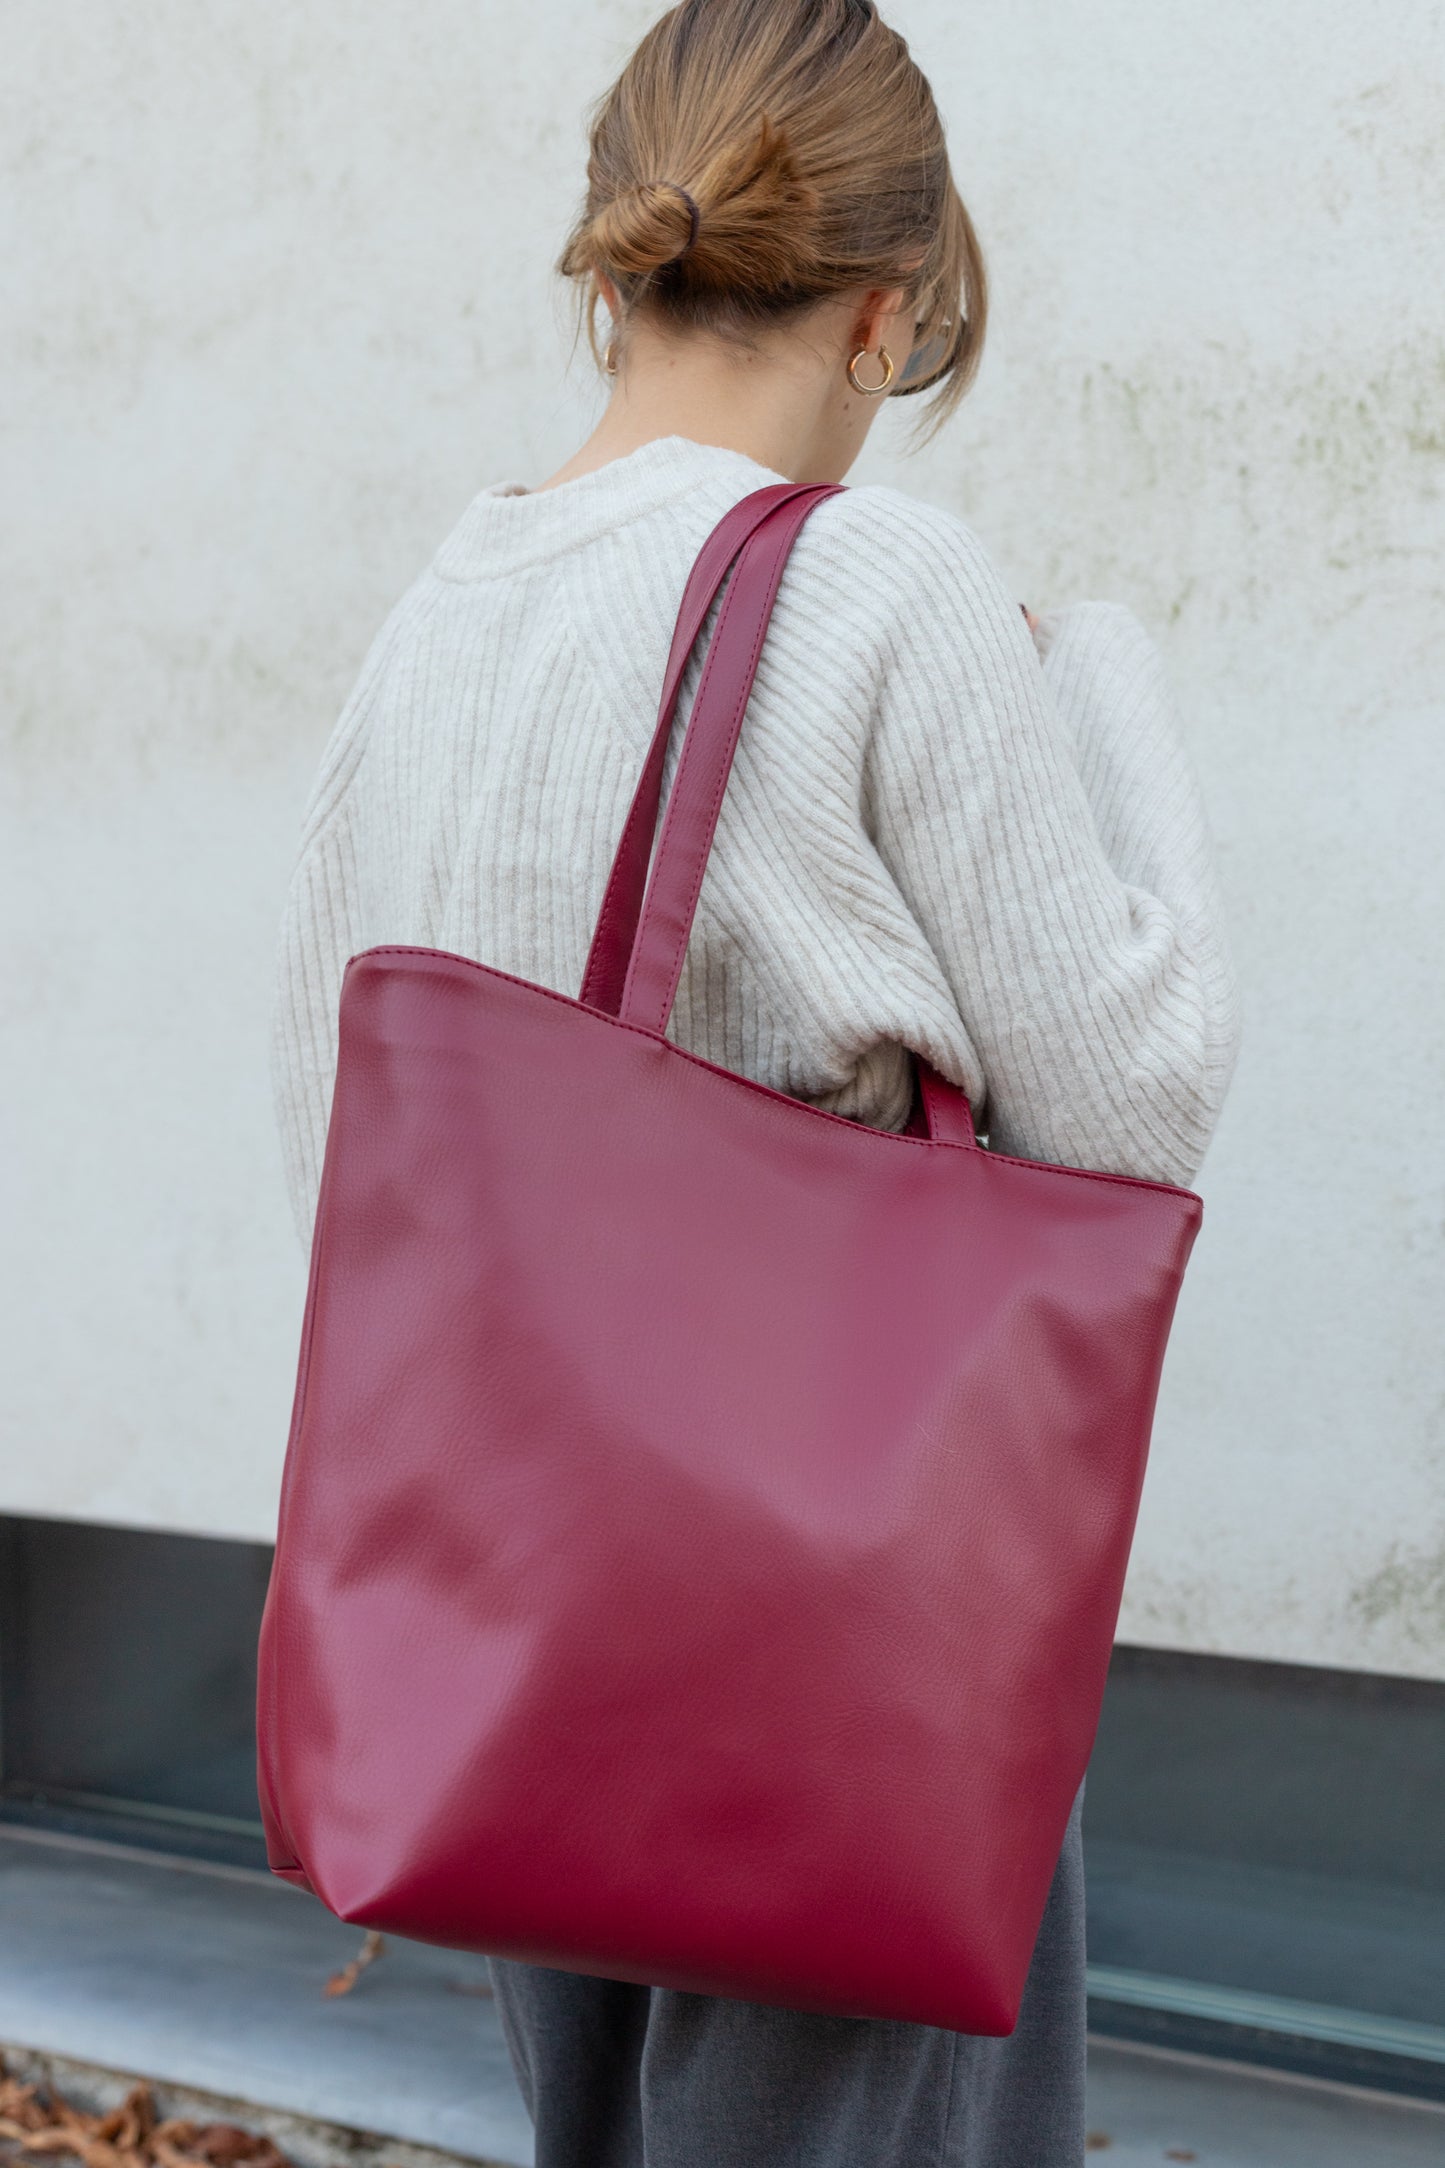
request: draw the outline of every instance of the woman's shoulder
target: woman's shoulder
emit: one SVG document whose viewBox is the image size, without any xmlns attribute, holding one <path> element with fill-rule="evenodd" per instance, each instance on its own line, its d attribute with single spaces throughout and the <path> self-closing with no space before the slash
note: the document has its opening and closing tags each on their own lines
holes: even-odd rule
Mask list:
<svg viewBox="0 0 1445 2168">
<path fill-rule="evenodd" d="M 1070 658 L 1080 665 L 1162 669 L 1162 657 L 1152 634 L 1129 606 L 1107 600 L 1083 600 L 1040 612 L 1037 637 L 1029 633 L 1021 603 L 992 547 L 969 521 L 945 507 L 886 485 L 860 485 L 824 502 L 812 516 L 801 538 L 842 604 L 858 607 L 863 597 L 872 596 L 879 612 L 914 629 L 938 634 L 954 643 L 972 630 L 996 654 L 1001 633 L 1019 655 L 1042 665 Z"/>
<path fill-rule="evenodd" d="M 942 506 L 885 484 L 862 484 L 845 489 L 815 509 L 799 541 L 800 564 L 825 575 L 839 603 L 892 621 L 971 619 L 983 622 L 1022 617 L 992 550 L 970 522 Z"/>
<path fill-rule="evenodd" d="M 871 528 L 904 545 L 922 543 L 933 549 L 944 549 L 965 558 L 989 554 L 979 533 L 964 517 L 934 501 L 881 482 L 846 485 L 826 502 L 827 517 L 836 523 Z"/>
</svg>

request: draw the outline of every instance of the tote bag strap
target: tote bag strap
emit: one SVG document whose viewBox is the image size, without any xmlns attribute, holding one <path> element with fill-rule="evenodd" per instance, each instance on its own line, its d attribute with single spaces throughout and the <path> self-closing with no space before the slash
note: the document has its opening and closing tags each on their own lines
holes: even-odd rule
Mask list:
<svg viewBox="0 0 1445 2168">
<path fill-rule="evenodd" d="M 719 614 L 680 753 L 618 1011 L 620 1019 L 664 1032 L 674 1001 L 705 868 L 768 621 L 791 547 L 808 515 L 838 484 L 802 490 L 769 509 L 742 549 Z"/>
<path fill-rule="evenodd" d="M 686 657 L 729 563 L 737 561 L 715 628 L 675 772 L 651 874 L 640 902 L 634 902 L 630 883 L 645 874 L 651 831 L 645 835 L 640 864 L 628 860 L 626 879 L 618 883 L 626 833 L 612 872 L 620 890 L 612 936 L 617 939 L 630 918 L 630 956 L 625 958 L 618 998 L 604 1005 L 622 1020 L 662 1033 L 670 1017 L 703 878 L 763 641 L 788 554 L 807 516 L 839 485 L 813 485 L 760 491 L 735 508 L 705 546 L 684 596 L 649 761 L 658 771 L 651 785 L 651 819 L 655 821 L 662 767 Z M 915 1056 L 918 1092 L 912 1126 L 937 1140 L 975 1146 L 971 1113 L 964 1093 Z M 722 553 L 741 529 L 741 546 Z"/>
<path fill-rule="evenodd" d="M 665 760 L 683 677 L 695 643 L 722 582 L 748 539 L 777 508 L 801 497 L 815 498 L 820 492 L 805 485 L 771 484 L 745 497 L 725 514 L 703 544 L 686 583 L 667 663 L 656 727 L 614 858 L 578 996 L 585 1003 L 617 1015 L 633 947 L 657 822 Z"/>
</svg>

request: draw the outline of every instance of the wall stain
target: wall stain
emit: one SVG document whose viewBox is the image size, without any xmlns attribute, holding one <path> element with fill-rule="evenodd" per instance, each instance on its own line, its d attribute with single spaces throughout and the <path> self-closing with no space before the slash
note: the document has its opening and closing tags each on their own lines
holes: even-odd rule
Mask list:
<svg viewBox="0 0 1445 2168">
<path fill-rule="evenodd" d="M 1380 177 L 1390 182 L 1408 168 L 1408 178 L 1417 184 L 1422 175 L 1439 192 L 1445 188 L 1445 83 L 1428 75 L 1416 72 L 1378 81 L 1337 102 L 1336 108 L 1341 134 L 1374 163 Z"/>
<path fill-rule="evenodd" d="M 1390 1546 L 1381 1565 L 1351 1591 L 1347 1608 L 1352 1619 L 1368 1632 L 1387 1626 L 1420 1648 L 1436 1653 L 1445 1642 L 1445 1545 L 1431 1552 L 1411 1552 L 1398 1542 Z"/>
<path fill-rule="evenodd" d="M 1286 618 L 1291 639 L 1308 644 L 1348 624 L 1357 654 L 1361 612 L 1373 621 L 1369 641 L 1389 668 L 1418 630 L 1445 668 L 1445 565 L 1440 518 L 1445 469 L 1445 326 L 1404 320 L 1384 340 L 1377 325 L 1340 330 L 1325 346 L 1269 353 L 1245 340 L 1180 341 L 1071 368 L 1061 356 L 1018 355 L 988 431 L 960 448 L 938 446 L 933 486 L 899 468 L 900 483 L 956 502 L 1005 559 L 1016 553 L 1036 592 L 1060 600 L 1082 592 L 1126 599 L 1150 623 L 1198 636 L 1214 653 Z M 1025 418 L 1046 415 L 1042 433 Z M 958 436 L 970 435 L 967 409 Z"/>
</svg>

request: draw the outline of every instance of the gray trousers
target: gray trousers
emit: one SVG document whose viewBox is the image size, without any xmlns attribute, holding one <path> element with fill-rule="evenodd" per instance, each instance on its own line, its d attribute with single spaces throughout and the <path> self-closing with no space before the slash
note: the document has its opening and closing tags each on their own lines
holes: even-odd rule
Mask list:
<svg viewBox="0 0 1445 2168">
<path fill-rule="evenodd" d="M 1084 2155 L 1085 2002 L 1081 1792 L 1071 1816 L 1030 1970 L 1017 2029 L 1006 2039 L 990 2039 L 900 2022 L 807 2015 L 774 2007 L 612 1982 L 495 1959 L 491 1967 L 501 2021 L 536 2135 L 536 2168 L 1081 2168 Z"/>
</svg>

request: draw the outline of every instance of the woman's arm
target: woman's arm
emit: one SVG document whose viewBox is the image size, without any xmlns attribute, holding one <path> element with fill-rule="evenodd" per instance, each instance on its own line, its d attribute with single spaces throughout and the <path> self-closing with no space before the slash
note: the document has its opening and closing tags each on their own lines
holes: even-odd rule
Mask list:
<svg viewBox="0 0 1445 2168">
<path fill-rule="evenodd" d="M 1156 648 L 1129 611 L 1087 603 L 1040 621 L 1036 641 L 971 531 L 948 520 L 946 543 L 914 570 L 911 620 L 874 729 L 870 791 L 877 848 L 936 953 L 987 1074 L 989 1139 L 995 1148 L 1045 1160 L 1186 1183 L 1194 1179 L 1222 1104 L 1239 1045 L 1237 1000 L 1203 806 Z"/>
<path fill-rule="evenodd" d="M 308 800 L 280 932 L 272 1013 L 271 1078 L 286 1183 L 294 1222 L 303 1247 L 310 1243 L 336 1067 L 340 986 L 349 957 L 366 945 L 368 916 L 365 872 L 372 855 L 367 836 L 360 834 L 355 784 L 386 698 L 391 671 L 434 605 L 439 589 L 428 571 L 417 578 L 394 605 L 371 643 L 325 747 Z"/>
<path fill-rule="evenodd" d="M 343 798 L 327 821 L 309 829 L 288 891 L 280 937 L 272 1020 L 271 1077 L 284 1174 L 295 1227 L 303 1248 L 310 1245 L 337 1059 L 337 1018 L 341 981 L 347 959 L 365 944 L 349 799 Z"/>
</svg>

